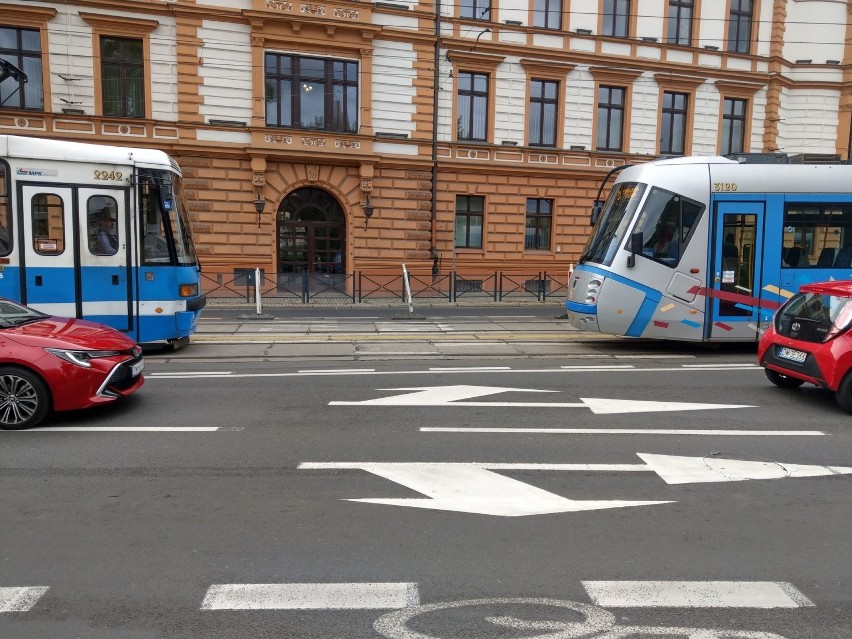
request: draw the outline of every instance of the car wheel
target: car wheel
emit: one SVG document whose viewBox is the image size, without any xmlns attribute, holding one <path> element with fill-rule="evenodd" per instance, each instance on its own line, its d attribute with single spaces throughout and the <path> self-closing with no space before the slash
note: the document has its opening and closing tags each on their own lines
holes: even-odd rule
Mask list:
<svg viewBox="0 0 852 639">
<path fill-rule="evenodd" d="M 852 371 L 847 373 L 835 394 L 837 403 L 848 413 L 852 413 Z"/>
<path fill-rule="evenodd" d="M 796 378 L 781 374 L 776 371 L 768 369 L 764 369 L 766 377 L 768 378 L 770 382 L 779 387 L 791 389 L 800 387 L 805 382 Z"/>
<path fill-rule="evenodd" d="M 50 394 L 45 384 L 39 376 L 25 369 L 13 367 L 0 368 L 0 429 L 23 429 L 35 426 L 45 417 L 50 407 Z"/>
</svg>

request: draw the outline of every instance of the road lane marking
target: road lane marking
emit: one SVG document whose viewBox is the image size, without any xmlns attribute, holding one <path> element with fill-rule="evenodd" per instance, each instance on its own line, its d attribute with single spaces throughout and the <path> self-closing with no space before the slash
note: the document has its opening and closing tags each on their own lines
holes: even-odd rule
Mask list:
<svg viewBox="0 0 852 639">
<path fill-rule="evenodd" d="M 416 583 L 281 583 L 277 584 L 217 584 L 209 588 L 201 605 L 202 610 L 300 610 L 317 609 L 395 609 L 417 606 L 419 602 L 419 591 Z"/>
<path fill-rule="evenodd" d="M 369 369 L 359 368 L 361 369 L 306 369 L 297 371 L 300 374 L 345 374 L 362 373 L 373 372 L 376 370 L 371 368 Z"/>
<path fill-rule="evenodd" d="M 784 582 L 704 581 L 583 581 L 583 585 L 593 602 L 601 607 L 662 607 L 685 608 L 794 608 L 815 606 L 811 601 L 791 584 Z"/>
<path fill-rule="evenodd" d="M 580 402 L 493 402 L 465 401 L 474 398 L 509 392 L 544 393 L 554 393 L 560 391 L 535 389 L 464 385 L 388 388 L 376 389 L 382 391 L 406 391 L 400 394 L 360 401 L 330 401 L 329 406 L 369 406 L 472 407 L 587 408 L 595 414 L 616 414 L 750 408 L 756 406 L 744 405 L 737 405 L 615 399 L 605 398 L 580 398 Z"/>
<path fill-rule="evenodd" d="M 2 587 L 0 590 L 0 613 L 11 612 L 25 612 L 31 609 L 44 594 L 48 591 L 49 587 Z"/>
<path fill-rule="evenodd" d="M 708 429 L 604 429 L 587 428 L 583 429 L 553 428 L 546 428 L 472 427 L 420 427 L 421 432 L 472 433 L 539 434 L 617 434 L 660 435 L 726 436 L 826 436 L 824 432 L 815 430 L 811 431 L 787 430 L 730 430 Z"/>
<path fill-rule="evenodd" d="M 328 369 L 335 372 L 314 372 L 302 371 L 286 373 L 236 373 L 228 371 L 220 372 L 155 372 L 145 373 L 146 380 L 204 378 L 223 378 L 227 379 L 248 378 L 275 378 L 318 375 L 355 375 L 376 376 L 391 375 L 395 376 L 406 375 L 467 374 L 471 368 L 455 368 L 450 367 L 445 369 L 435 370 L 400 370 L 377 371 L 373 369 L 355 369 L 340 371 Z M 761 366 L 744 364 L 735 366 L 727 365 L 710 365 L 698 368 L 671 367 L 637 368 L 632 367 L 587 365 L 568 367 L 532 369 L 482 370 L 486 373 L 491 372 L 501 374 L 545 374 L 549 373 L 600 372 L 649 373 L 671 372 L 689 373 L 744 371 L 763 371 Z M 358 357 L 375 359 L 384 356 L 413 355 L 442 356 L 435 351 L 412 352 L 400 351 L 390 352 L 361 352 Z"/>
<path fill-rule="evenodd" d="M 444 372 L 462 372 L 469 371 L 467 372 L 486 371 L 506 371 L 512 369 L 509 367 L 499 367 L 495 366 L 493 367 L 484 366 L 480 367 L 431 367 L 427 370 L 435 372 L 435 371 Z"/>
<path fill-rule="evenodd" d="M 210 426 L 196 427 L 164 426 L 145 426 L 133 427 L 111 426 L 54 426 L 52 427 L 40 427 L 24 430 L 13 430 L 4 432 L 15 433 L 62 432 L 180 432 L 214 432 L 214 431 L 242 429 L 242 427 L 214 427 Z"/>
</svg>

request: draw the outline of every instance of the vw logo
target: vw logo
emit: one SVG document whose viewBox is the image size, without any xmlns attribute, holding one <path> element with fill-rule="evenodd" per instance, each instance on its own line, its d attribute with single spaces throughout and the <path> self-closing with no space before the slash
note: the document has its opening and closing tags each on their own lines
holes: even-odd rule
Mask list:
<svg viewBox="0 0 852 639">
<path fill-rule="evenodd" d="M 800 330 L 801 326 L 799 322 L 794 322 L 791 326 L 791 328 L 792 330 L 797 332 Z"/>
</svg>

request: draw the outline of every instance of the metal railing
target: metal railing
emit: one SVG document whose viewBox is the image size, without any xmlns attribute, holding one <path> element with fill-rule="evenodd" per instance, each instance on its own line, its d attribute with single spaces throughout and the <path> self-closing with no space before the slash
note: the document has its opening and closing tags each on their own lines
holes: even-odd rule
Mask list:
<svg viewBox="0 0 852 639">
<path fill-rule="evenodd" d="M 234 269 L 233 275 L 220 273 L 211 275 L 201 272 L 201 289 L 210 300 L 224 299 L 251 303 L 255 301 L 258 290 L 262 299 L 308 304 L 313 303 L 361 303 L 373 301 L 406 302 L 404 275 L 381 274 L 359 271 L 352 273 L 277 273 L 269 274 L 257 269 Z M 568 273 L 528 272 L 502 272 L 474 273 L 466 272 L 462 275 L 454 271 L 438 275 L 408 271 L 408 277 L 411 296 L 414 300 L 458 302 L 463 301 L 502 302 L 517 301 L 543 302 L 566 297 L 568 288 Z"/>
</svg>

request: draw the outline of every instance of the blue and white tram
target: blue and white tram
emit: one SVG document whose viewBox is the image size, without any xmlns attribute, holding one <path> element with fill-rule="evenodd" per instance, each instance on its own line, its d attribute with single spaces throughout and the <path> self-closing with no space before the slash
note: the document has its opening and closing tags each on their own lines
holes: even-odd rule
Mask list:
<svg viewBox="0 0 852 639">
<path fill-rule="evenodd" d="M 603 207 L 596 201 L 590 236 L 571 279 L 566 307 L 570 324 L 582 330 L 632 337 L 692 341 L 754 341 L 780 304 L 795 293 L 801 284 L 828 279 L 852 279 L 852 164 L 759 163 L 744 155 L 739 161 L 721 157 L 685 157 L 659 160 L 621 169 Z"/>
<path fill-rule="evenodd" d="M 194 331 L 206 298 L 199 291 L 200 271 L 190 232 L 179 167 L 165 153 L 154 150 L 117 147 L 5 135 L 0 135 L 0 295 L 54 315 L 89 319 L 112 326 L 141 343 L 184 343 Z"/>
</svg>

